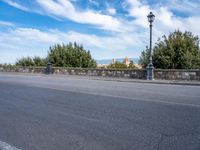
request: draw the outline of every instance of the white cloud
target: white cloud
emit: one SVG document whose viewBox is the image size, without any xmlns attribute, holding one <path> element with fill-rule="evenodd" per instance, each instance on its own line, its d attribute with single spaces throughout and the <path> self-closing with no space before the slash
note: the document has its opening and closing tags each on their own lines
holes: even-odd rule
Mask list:
<svg viewBox="0 0 200 150">
<path fill-rule="evenodd" d="M 129 15 L 134 17 L 135 18 L 134 20 L 134 24 L 140 25 L 141 27 L 145 27 L 147 28 L 148 26 L 147 21 L 147 17 L 146 17 L 147 15 L 151 10 L 149 6 L 141 3 L 139 0 L 127 0 L 126 3 L 127 1 L 127 6 L 129 6 L 128 11 L 129 11 Z"/>
<path fill-rule="evenodd" d="M 112 15 L 115 15 L 116 13 L 116 9 L 112 8 L 107 8 L 107 12 Z"/>
<path fill-rule="evenodd" d="M 24 11 L 30 11 L 28 8 L 16 2 L 14 2 L 11 0 L 0 0 L 2 1 L 8 4 L 9 4 L 9 5 Z"/>
<path fill-rule="evenodd" d="M 9 27 L 15 26 L 15 24 L 11 22 L 3 21 L 0 20 L 0 26 L 11 26 Z"/>
<path fill-rule="evenodd" d="M 175 10 L 188 15 L 199 15 L 200 4 L 200 0 L 190 1 L 192 0 L 175 0 L 171 1 L 166 1 L 166 7 L 167 5 L 170 10 Z"/>
<path fill-rule="evenodd" d="M 37 29 L 29 28 L 19 28 L 15 30 L 13 30 L 10 32 L 14 37 L 18 37 L 20 39 L 26 38 L 26 40 L 30 40 L 30 41 L 32 40 L 36 42 L 39 42 L 44 43 L 42 42 L 49 43 L 56 43 L 60 42 L 60 40 L 58 36 L 59 35 L 57 35 L 53 32 L 43 32 Z"/>
<path fill-rule="evenodd" d="M 156 15 L 154 24 L 153 22 L 154 29 L 153 27 L 154 33 L 153 31 L 154 38 L 154 42 L 159 37 L 160 37 L 165 34 L 167 35 L 175 30 L 179 29 L 183 31 L 187 30 L 192 32 L 196 35 L 200 35 L 199 21 L 200 15 L 199 16 L 195 16 L 185 17 L 178 16 L 171 11 L 171 8 L 167 5 L 162 6 L 161 4 L 154 6 L 152 6 L 147 3 L 142 3 L 145 1 L 135 0 L 126 0 L 126 6 L 130 6 L 128 8 L 129 15 L 135 18 L 133 22 L 133 24 L 138 25 L 138 31 L 142 28 L 146 28 L 147 31 L 149 24 L 147 20 L 147 16 L 150 11 L 151 11 Z M 190 2 L 190 7 L 195 7 L 194 3 Z M 189 3 L 187 0 L 184 0 L 184 5 Z M 181 6 L 180 2 L 178 6 Z M 180 0 L 175 0 L 178 1 Z"/>
<path fill-rule="evenodd" d="M 66 43 L 75 41 L 81 44 L 83 44 L 86 49 L 91 50 L 93 57 L 97 59 L 106 58 L 112 58 L 129 56 L 136 57 L 140 52 L 138 48 L 143 45 L 142 39 L 144 38 L 143 35 L 137 36 L 131 33 L 130 34 L 124 33 L 117 34 L 110 36 L 98 36 L 94 34 L 83 34 L 73 31 L 66 32 L 62 32 L 58 30 L 54 30 L 42 31 L 38 29 L 28 28 L 17 28 L 15 29 L 11 29 L 7 31 L 1 31 L 0 41 L 1 45 L 0 44 L 1 54 L 1 58 L 0 63 L 9 62 L 13 63 L 17 58 L 24 56 L 36 56 L 34 55 L 42 56 L 46 56 L 48 48 L 52 45 L 58 43 Z M 12 57 L 6 57 L 11 53 Z M 15 55 L 15 59 L 13 59 L 14 57 Z"/>
<path fill-rule="evenodd" d="M 78 23 L 85 24 L 90 24 L 102 29 L 106 30 L 122 32 L 122 25 L 121 21 L 116 18 L 114 18 L 111 16 L 102 14 L 98 12 L 96 12 L 92 10 L 80 10 L 76 9 L 74 5 L 72 4 L 70 0 L 36 0 L 37 3 L 41 9 L 40 11 L 38 8 L 39 7 L 31 8 L 31 9 L 20 4 L 11 0 L 0 0 L 10 5 L 24 11 L 30 11 L 41 14 L 50 16 L 54 18 L 63 19 L 68 19 Z M 91 0 L 90 0 L 92 4 L 97 4 L 97 1 Z M 112 14 L 114 11 L 114 10 L 110 10 Z"/>
<path fill-rule="evenodd" d="M 95 0 L 89 0 L 90 3 L 94 5 L 99 6 L 99 2 L 98 2 Z"/>
<path fill-rule="evenodd" d="M 160 32 L 162 34 L 160 34 L 156 37 L 159 37 L 164 34 L 168 34 L 169 32 L 173 32 L 173 31 L 178 29 L 184 32 L 185 31 L 189 31 L 196 35 L 200 35 L 200 30 L 199 26 L 200 22 L 200 16 L 183 17 L 179 17 L 174 14 L 167 8 L 161 7 L 157 13 L 156 11 L 156 19 L 155 26 L 156 30 Z"/>
<path fill-rule="evenodd" d="M 98 33 L 88 34 L 79 33 L 76 31 L 63 32 L 59 30 L 52 30 L 48 29 L 45 31 L 33 28 L 22 28 L 13 26 L 13 23 L 0 21 L 0 26 L 13 27 L 9 30 L 4 32 L 0 31 L 1 36 L 0 37 L 1 61 L 6 59 L 8 63 L 11 59 L 27 55 L 34 56 L 34 55 L 45 56 L 50 45 L 57 43 L 66 43 L 76 41 L 84 45 L 87 49 L 91 50 L 92 55 L 97 59 L 106 58 L 127 57 L 137 57 L 140 55 L 140 51 L 148 45 L 149 41 L 149 24 L 147 18 L 148 13 L 151 11 L 156 15 L 155 21 L 153 24 L 153 43 L 160 37 L 165 34 L 167 35 L 177 29 L 191 31 L 196 35 L 200 35 L 200 10 L 195 8 L 200 8 L 197 2 L 193 2 L 186 0 L 175 0 L 175 1 L 180 3 L 172 8 L 172 1 L 165 1 L 168 6 L 161 3 L 158 5 L 149 5 L 146 0 L 125 0 L 124 5 L 129 15 L 132 19 L 129 20 L 125 18 L 121 19 L 113 17 L 118 15 L 115 9 L 108 6 L 105 8 L 107 15 L 95 11 L 90 9 L 85 10 L 81 10 L 75 7 L 71 0 L 36 0 L 40 7 L 43 14 L 60 19 L 68 19 L 80 24 L 89 24 L 100 29 L 108 30 L 109 35 L 98 35 Z M 173 10 L 181 11 L 183 8 L 187 8 L 188 16 L 178 16 Z M 9 53 L 13 56 L 8 58 Z M 2 0 L 7 2 L 12 0 Z M 109 32 L 111 31 L 118 31 L 116 32 Z"/>
<path fill-rule="evenodd" d="M 91 24 L 99 27 L 103 29 L 115 31 L 120 31 L 121 23 L 119 20 L 108 15 L 104 15 L 97 12 L 91 11 L 93 10 L 80 11 L 76 9 L 72 3 L 68 0 L 59 0 L 55 1 L 51 0 L 37 0 L 38 4 L 41 6 L 45 13 L 49 15 L 49 16 L 53 16 L 62 18 L 69 19 L 78 23 L 89 24 Z"/>
</svg>

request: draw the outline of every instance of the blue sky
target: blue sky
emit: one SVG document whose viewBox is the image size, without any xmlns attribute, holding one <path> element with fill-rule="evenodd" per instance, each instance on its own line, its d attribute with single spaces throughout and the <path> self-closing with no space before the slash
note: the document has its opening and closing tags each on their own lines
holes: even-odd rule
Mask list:
<svg viewBox="0 0 200 150">
<path fill-rule="evenodd" d="M 193 32 L 193 34 L 200 36 L 200 0 L 0 0 L 0 63 L 14 63 L 16 59 L 25 56 L 37 56 L 46 57 L 49 46 L 50 46 L 56 43 L 66 43 L 75 41 L 83 45 L 86 49 L 91 51 L 92 55 L 95 59 L 103 59 L 122 58 L 127 56 L 132 58 L 139 57 L 140 53 L 149 43 L 149 25 L 146 17 L 151 10 L 156 16 L 153 26 L 153 43 L 155 43 L 159 37 L 167 33 L 167 35 L 177 29 L 183 31 L 187 30 Z"/>
</svg>

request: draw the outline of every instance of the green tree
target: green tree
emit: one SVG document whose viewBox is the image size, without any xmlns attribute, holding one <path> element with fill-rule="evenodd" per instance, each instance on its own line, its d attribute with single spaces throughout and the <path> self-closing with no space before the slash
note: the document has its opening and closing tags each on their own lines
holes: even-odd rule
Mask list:
<svg viewBox="0 0 200 150">
<path fill-rule="evenodd" d="M 133 60 L 130 60 L 130 64 L 129 64 L 128 68 L 136 68 L 136 66 L 134 64 Z"/>
<path fill-rule="evenodd" d="M 25 66 L 23 67 L 28 66 L 34 66 L 34 63 L 32 58 L 30 57 L 22 57 L 22 58 L 17 60 L 16 62 L 16 66 Z"/>
<path fill-rule="evenodd" d="M 62 44 L 57 44 L 51 47 L 50 48 L 47 59 L 54 65 L 52 66 L 61 67 L 72 67 L 89 68 L 95 68 L 96 66 L 96 62 L 92 57 L 90 53 L 90 51 L 85 50 L 82 45 L 80 45 L 75 42 L 74 44 L 70 43 L 66 45 Z"/>
<path fill-rule="evenodd" d="M 146 49 L 141 52 L 141 56 L 140 56 L 138 64 L 139 62 L 140 66 L 141 64 L 143 68 L 146 68 L 147 64 L 148 66 L 149 60 L 149 54 L 150 56 L 148 47 L 147 45 Z"/>
<path fill-rule="evenodd" d="M 187 32 L 187 31 L 183 33 L 181 31 L 177 30 L 176 32 L 170 33 L 168 37 L 164 35 L 161 40 L 160 38 L 153 49 L 153 63 L 155 68 L 170 69 L 200 69 L 200 53 L 199 42 L 199 38 L 198 36 L 194 36 L 191 32 Z M 144 51 L 143 51 L 140 58 L 143 65 L 146 66 L 147 64 L 142 62 L 146 62 L 145 58 L 149 58 L 149 51 L 148 50 Z"/>
<path fill-rule="evenodd" d="M 36 56 L 33 58 L 34 66 L 46 66 L 47 62 L 46 58 L 43 58 Z"/>
<path fill-rule="evenodd" d="M 16 62 L 16 66 L 25 66 L 23 67 L 27 66 L 29 67 L 30 66 L 46 66 L 47 62 L 45 58 L 41 58 L 37 56 L 33 57 L 35 58 L 27 57 L 22 57 L 22 58 L 17 60 Z"/>
<path fill-rule="evenodd" d="M 125 64 L 118 61 L 116 61 L 116 62 L 108 65 L 107 68 L 119 69 L 123 69 L 128 68 Z"/>
</svg>

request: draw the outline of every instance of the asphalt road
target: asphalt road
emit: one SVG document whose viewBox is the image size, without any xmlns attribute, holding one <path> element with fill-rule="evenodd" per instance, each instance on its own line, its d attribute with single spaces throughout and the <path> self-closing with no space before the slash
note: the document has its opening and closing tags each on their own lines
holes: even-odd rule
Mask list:
<svg viewBox="0 0 200 150">
<path fill-rule="evenodd" d="M 121 82 L 93 80 L 86 78 L 71 76 L 64 77 L 46 76 L 32 76 L 5 74 L 0 74 L 0 149 L 3 149 L 3 144 L 10 144 L 6 147 L 12 146 L 9 150 L 19 149 L 22 150 L 200 150 L 200 86 L 191 86 L 169 85 Z"/>
</svg>

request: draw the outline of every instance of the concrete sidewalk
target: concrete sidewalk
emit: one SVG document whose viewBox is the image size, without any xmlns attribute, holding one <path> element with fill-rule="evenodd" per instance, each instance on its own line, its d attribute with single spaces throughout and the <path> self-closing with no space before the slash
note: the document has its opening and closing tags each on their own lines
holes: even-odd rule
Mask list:
<svg viewBox="0 0 200 150">
<path fill-rule="evenodd" d="M 196 86 L 200 86 L 200 81 L 180 80 L 162 80 L 158 79 L 150 80 L 141 79 L 123 78 L 111 77 L 93 76 L 88 76 L 82 75 L 84 76 L 76 75 L 67 75 L 55 74 L 49 75 L 43 74 L 29 73 L 5 72 L 0 72 L 0 74 L 14 75 L 31 76 L 41 76 L 45 77 L 62 78 L 75 78 L 91 80 L 97 80 L 108 81 L 125 82 L 141 83 L 154 84 L 163 84 L 180 85 L 185 85 Z"/>
</svg>

